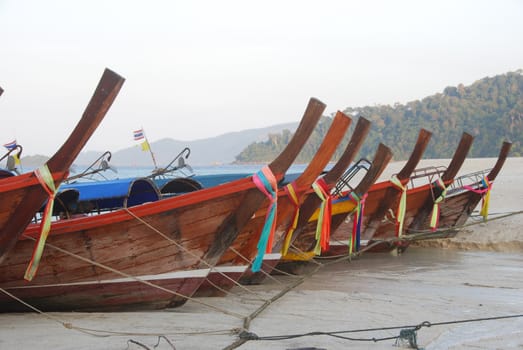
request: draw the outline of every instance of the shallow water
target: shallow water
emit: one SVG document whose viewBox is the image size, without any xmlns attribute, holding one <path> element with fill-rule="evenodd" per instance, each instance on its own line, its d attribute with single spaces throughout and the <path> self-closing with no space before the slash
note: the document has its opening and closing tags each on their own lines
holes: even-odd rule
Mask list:
<svg viewBox="0 0 523 350">
<path fill-rule="evenodd" d="M 350 262 L 341 262 L 321 269 L 279 300 L 273 303 L 251 322 L 250 331 L 260 336 L 302 333 L 316 331 L 334 331 L 412 325 L 427 321 L 432 323 L 518 314 L 523 314 L 523 254 L 461 251 L 423 248 L 410 248 L 403 255 L 379 254 L 367 254 Z M 166 334 L 178 349 L 220 349 L 234 342 L 238 338 L 233 334 L 185 334 L 237 328 L 242 327 L 242 320 L 232 315 L 227 315 L 190 300 L 182 308 L 152 312 L 130 313 L 52 313 L 53 317 L 70 322 L 77 327 L 130 333 L 100 338 L 67 329 L 57 322 L 35 314 L 0 314 L 0 349 L 9 348 L 25 349 L 42 347 L 58 349 L 142 349 L 138 345 L 128 342 L 131 338 L 152 348 L 158 338 L 155 334 Z M 523 317 L 514 319 L 454 324 L 420 329 L 417 333 L 418 345 L 427 349 L 521 349 L 523 345 Z M 223 298 L 202 298 L 198 300 L 219 308 L 246 316 L 282 289 L 285 284 L 295 281 L 295 277 L 277 276 L 278 280 L 267 280 L 261 285 L 248 287 L 249 292 L 236 287 L 231 295 Z M 356 342 L 323 335 L 275 341 L 248 341 L 239 349 L 292 349 L 310 347 L 329 349 L 390 349 L 395 340 L 379 342 Z M 393 337 L 399 335 L 399 329 L 374 332 L 341 334 L 353 338 Z M 172 349 L 165 341 L 156 349 Z"/>
</svg>

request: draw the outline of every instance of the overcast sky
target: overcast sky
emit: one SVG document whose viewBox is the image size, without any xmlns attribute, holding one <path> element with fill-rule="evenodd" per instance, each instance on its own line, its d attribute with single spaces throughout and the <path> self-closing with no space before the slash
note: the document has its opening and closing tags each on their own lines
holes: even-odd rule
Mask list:
<svg viewBox="0 0 523 350">
<path fill-rule="evenodd" d="M 127 79 L 112 108 L 84 150 L 116 151 L 134 145 L 132 131 L 143 127 L 150 142 L 167 137 L 182 140 L 193 140 L 215 136 L 228 132 L 299 120 L 310 96 L 314 96 L 327 103 L 327 115 L 349 106 L 403 103 L 430 95 L 461 83 L 468 85 L 479 79 L 523 68 L 523 1 L 449 1 L 445 0 L 429 1 L 270 0 L 258 1 L 239 0 L 135 1 L 49 1 L 0 0 L 0 85 L 6 91 L 0 98 L 0 145 L 15 139 L 24 146 L 25 154 L 52 154 L 57 150 L 78 121 L 106 66 Z"/>
</svg>

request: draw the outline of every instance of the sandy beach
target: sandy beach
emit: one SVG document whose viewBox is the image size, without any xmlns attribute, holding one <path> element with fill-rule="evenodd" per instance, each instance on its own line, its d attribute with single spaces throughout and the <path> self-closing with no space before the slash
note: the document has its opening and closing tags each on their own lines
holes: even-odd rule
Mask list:
<svg viewBox="0 0 523 350">
<path fill-rule="evenodd" d="M 248 340 L 238 349 L 391 349 L 396 340 L 392 339 L 375 342 L 371 339 L 398 337 L 400 331 L 428 321 L 432 327 L 421 327 L 417 332 L 417 346 L 428 349 L 523 349 L 523 317 L 458 323 L 454 321 L 473 320 L 523 314 L 523 214 L 515 214 L 523 209 L 523 190 L 518 180 L 523 178 L 523 158 L 509 158 L 492 188 L 489 220 L 484 222 L 472 217 L 469 225 L 451 239 L 420 242 L 401 255 L 368 253 L 352 260 L 324 266 L 309 265 L 307 276 L 277 276 L 257 286 L 235 287 L 227 297 L 202 298 L 191 300 L 179 308 L 151 312 L 99 313 L 0 314 L 0 349 L 153 349 L 159 340 L 159 349 L 224 349 L 238 341 L 246 317 L 256 312 L 262 305 L 267 306 L 250 321 L 248 331 L 260 338 L 314 332 L 335 332 L 365 329 L 390 328 L 374 331 L 318 335 L 272 340 Z M 467 159 L 460 175 L 492 167 L 496 159 Z M 382 179 L 387 178 L 402 167 L 402 161 L 389 165 Z M 449 160 L 424 160 L 420 166 L 447 165 Z M 279 298 L 270 301 L 290 286 L 295 286 Z M 402 348 L 409 348 L 408 343 L 401 343 Z M 354 340 L 344 339 L 339 336 L 360 339 Z"/>
</svg>

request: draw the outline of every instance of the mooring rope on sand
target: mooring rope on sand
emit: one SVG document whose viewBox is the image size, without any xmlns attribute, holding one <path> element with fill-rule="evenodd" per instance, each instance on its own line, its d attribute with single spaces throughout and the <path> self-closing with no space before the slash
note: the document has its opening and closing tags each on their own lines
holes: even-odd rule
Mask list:
<svg viewBox="0 0 523 350">
<path fill-rule="evenodd" d="M 294 282 L 285 286 L 282 290 L 270 299 L 258 299 L 265 302 L 248 316 L 241 315 L 204 302 L 195 298 L 191 298 L 125 273 L 67 251 L 48 243 L 46 245 L 63 253 L 112 272 L 174 295 L 184 297 L 189 300 L 217 311 L 243 320 L 243 327 L 224 330 L 217 330 L 185 333 L 181 332 L 172 333 L 164 332 L 159 333 L 151 332 L 144 333 L 100 330 L 75 326 L 71 323 L 65 322 L 50 314 L 42 311 L 26 303 L 0 287 L 0 291 L 6 294 L 40 314 L 63 325 L 65 328 L 74 330 L 97 337 L 120 336 L 124 335 L 135 336 L 156 336 L 160 337 L 168 335 L 200 335 L 204 334 L 225 335 L 239 334 L 239 339 L 232 344 L 224 348 L 224 350 L 235 349 L 251 339 L 248 335 L 251 321 L 276 301 L 284 296 L 320 270 L 323 267 L 351 259 L 362 254 L 376 245 L 386 242 L 411 241 L 426 237 L 427 231 L 412 234 L 374 242 L 357 252 L 337 257 L 330 257 L 329 261 L 315 261 L 316 267 L 305 275 L 297 276 Z M 512 315 L 470 320 L 462 320 L 433 323 L 429 325 L 438 325 L 496 319 L 519 317 L 523 317 L 523 315 Z M 480 221 L 453 228 L 439 230 L 438 233 L 455 230 L 483 223 L 485 221 Z M 487 221 L 492 221 L 523 213 L 522 211 L 508 213 L 502 216 L 491 218 Z M 329 332 L 335 336 L 348 340 L 361 340 L 356 338 L 352 339 L 338 335 L 334 332 Z M 383 340 L 389 339 L 401 339 L 400 334 L 399 336 L 383 338 Z M 395 328 L 416 328 L 413 326 L 403 326 Z M 342 331 L 341 333 L 355 332 L 358 330 Z M 258 340 L 280 340 L 278 339 L 265 339 L 258 337 Z M 246 288 L 241 288 L 247 292 L 255 293 Z M 35 238 L 23 236 L 30 239 Z M 318 334 L 323 332 L 313 332 Z M 383 330 L 388 328 L 379 328 Z"/>
<path fill-rule="evenodd" d="M 420 234 L 413 234 L 376 241 L 356 252 L 335 257 L 328 257 L 329 261 L 325 261 L 318 265 L 310 272 L 304 275 L 299 279 L 287 287 L 271 299 L 269 303 L 265 303 L 250 315 L 244 319 L 243 327 L 245 334 L 249 334 L 249 327 L 252 320 L 259 315 L 274 302 L 302 283 L 307 279 L 319 271 L 322 267 L 327 266 L 348 260 L 349 261 L 354 257 L 359 256 L 376 246 L 385 243 L 385 242 L 394 243 L 402 241 L 408 241 L 419 240 L 422 235 L 426 235 L 428 233 L 424 232 Z M 240 338 L 222 350 L 232 350 L 237 348 L 251 339 L 247 336 L 239 337 Z M 522 214 L 523 210 L 508 213 L 502 216 L 490 219 L 486 222 L 497 220 L 511 216 Z M 442 230 L 438 231 L 451 231 L 479 224 L 483 222 L 466 224 L 458 228 L 454 227 L 452 229 Z M 400 339 L 400 335 L 382 340 Z M 523 315 L 516 315 L 514 316 L 507 316 L 510 317 L 523 317 Z M 490 319 L 498 319 L 506 316 L 501 316 L 492 318 Z M 445 323 L 434 323 L 434 325 L 441 325 Z M 321 257 L 315 257 L 316 260 Z"/>
<path fill-rule="evenodd" d="M 177 332 L 173 333 L 165 332 L 138 332 L 114 331 L 90 328 L 76 326 L 70 322 L 67 322 L 59 318 L 48 312 L 43 311 L 26 302 L 0 287 L 0 291 L 17 301 L 31 309 L 42 316 L 61 324 L 64 328 L 74 330 L 93 336 L 98 337 L 121 336 L 157 336 L 159 337 L 169 335 L 203 335 L 207 334 L 218 335 L 223 335 L 238 334 L 242 331 L 239 329 L 220 329 L 208 331 L 188 332 Z"/>
<path fill-rule="evenodd" d="M 396 339 L 396 346 L 401 341 L 407 340 L 411 348 L 418 349 L 416 332 L 424 327 L 434 327 L 438 326 L 488 321 L 500 320 L 516 318 L 522 318 L 523 314 L 515 314 L 513 315 L 507 315 L 468 319 L 455 320 L 438 322 L 433 322 L 425 321 L 415 325 L 408 325 L 368 328 L 326 332 L 324 331 L 318 331 L 303 333 L 281 335 L 265 336 L 259 336 L 251 332 L 244 332 L 240 333 L 240 339 L 264 341 L 278 341 L 313 336 L 329 336 L 345 340 L 364 342 L 377 342 Z M 392 330 L 397 330 L 398 328 L 400 331 L 399 335 L 383 337 L 361 338 L 350 337 L 341 335 L 351 333 L 363 333 Z"/>
</svg>

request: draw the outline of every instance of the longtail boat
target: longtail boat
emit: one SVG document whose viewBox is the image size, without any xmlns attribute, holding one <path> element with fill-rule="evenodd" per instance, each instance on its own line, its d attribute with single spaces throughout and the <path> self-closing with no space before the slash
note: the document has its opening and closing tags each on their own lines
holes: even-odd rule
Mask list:
<svg viewBox="0 0 523 350">
<path fill-rule="evenodd" d="M 265 202 L 243 228 L 236 239 L 223 255 L 216 266 L 210 273 L 196 294 L 198 296 L 216 296 L 233 287 L 238 280 L 247 269 L 257 253 L 260 264 L 267 255 L 266 251 L 271 252 L 272 243 L 276 238 L 267 237 L 263 247 L 258 246 L 263 233 L 275 235 L 277 231 L 271 233 L 267 226 L 264 233 L 265 215 L 270 204 L 269 199 Z M 276 215 L 274 219 L 274 227 L 278 227 L 289 223 L 289 218 L 292 214 L 295 203 L 301 203 L 312 185 L 328 163 L 349 126 L 352 120 L 339 111 L 334 118 L 330 127 L 315 155 L 306 168 L 295 181 L 283 188 L 278 189 L 276 200 Z M 288 186 L 293 186 L 290 190 Z"/>
<path fill-rule="evenodd" d="M 421 129 L 412 152 L 406 163 L 392 180 L 383 181 L 372 185 L 368 192 L 365 200 L 364 213 L 361 219 L 360 229 L 361 241 L 364 242 L 372 238 L 384 219 L 391 211 L 395 213 L 400 202 L 403 192 L 402 188 L 406 187 L 411 175 L 417 166 L 422 157 L 431 138 L 431 132 Z M 354 226 L 353 220 L 348 220 L 348 216 L 340 213 L 332 216 L 332 224 L 334 228 L 329 250 L 323 255 L 329 255 L 336 256 L 346 254 L 348 250 L 349 237 Z"/>
<path fill-rule="evenodd" d="M 241 229 L 250 219 L 266 198 L 254 180 L 272 176 L 274 181 L 281 180 L 314 129 L 325 108 L 324 103 L 312 98 L 293 137 L 282 153 L 259 174 L 221 185 L 177 196 L 97 215 L 54 221 L 40 264 L 40 269 L 31 282 L 23 280 L 25 267 L 30 256 L 37 227 L 30 225 L 0 268 L 0 287 L 9 293 L 42 310 L 124 310 L 172 307 L 182 305 L 196 290 Z M 25 311 L 26 307 L 6 294 L 0 294 L 0 311 Z"/>
<path fill-rule="evenodd" d="M 424 228 L 427 234 L 421 234 L 417 235 L 416 239 L 448 238 L 455 236 L 466 222 L 480 201 L 484 201 L 479 214 L 487 221 L 490 195 L 490 190 L 503 166 L 512 146 L 511 142 L 504 142 L 501 148 L 496 162 L 493 168 L 483 170 L 468 174 L 463 175 L 455 179 L 453 183 L 448 189 L 446 197 L 440 204 L 440 215 L 437 230 L 433 231 L 431 230 L 429 217 L 424 223 Z"/>
<path fill-rule="evenodd" d="M 302 227 L 297 228 L 293 237 L 292 244 L 288 254 L 283 257 L 279 267 L 290 272 L 294 273 L 302 262 L 306 262 L 321 254 L 329 249 L 329 233 L 324 238 L 324 242 L 318 242 L 318 233 L 325 234 L 325 231 L 333 231 L 337 229 L 338 222 L 334 223 L 331 219 L 340 214 L 344 218 L 361 208 L 361 201 L 369 190 L 385 169 L 392 157 L 392 151 L 386 146 L 380 143 L 370 167 L 365 175 L 354 189 L 350 188 L 339 191 L 343 188 L 333 189 L 333 194 L 331 212 L 329 218 L 325 217 L 322 219 L 322 212 L 317 208 Z M 360 162 L 358 162 L 346 172 L 349 174 L 353 174 L 356 167 L 358 167 Z M 322 225 L 318 226 L 321 218 L 323 222 L 328 222 L 330 226 Z M 345 183 L 346 181 L 339 180 Z"/>
<path fill-rule="evenodd" d="M 436 167 L 417 169 L 411 179 L 412 184 L 414 179 L 424 179 L 428 180 L 426 184 L 407 188 L 405 210 L 403 221 L 403 225 L 406 229 L 406 233 L 411 234 L 419 233 L 424 228 L 424 224 L 429 218 L 435 225 L 439 216 L 438 212 L 439 204 L 444 198 L 446 194 L 446 188 L 451 184 L 465 160 L 473 141 L 473 136 L 464 132 L 448 168 L 443 169 Z M 396 240 L 398 237 L 396 229 L 397 222 L 395 218 L 386 217 L 375 231 L 372 237 L 369 237 L 369 246 L 373 245 L 372 251 L 381 251 L 395 249 L 402 251 L 410 244 L 404 240 L 388 242 L 391 239 Z M 378 241 L 384 241 L 381 245 Z"/>
<path fill-rule="evenodd" d="M 69 168 L 74 160 L 101 122 L 117 95 L 125 79 L 110 70 L 106 69 L 80 121 L 60 149 L 48 160 L 44 166 L 33 172 L 12 177 L 0 179 L 0 194 L 2 199 L 0 203 L 0 263 L 4 260 L 7 254 L 13 247 L 35 214 L 49 197 L 50 186 L 57 188 L 67 176 Z M 49 184 L 45 181 L 47 177 Z"/>
<path fill-rule="evenodd" d="M 293 203 L 293 215 L 289 217 L 278 225 L 276 229 L 276 236 L 280 238 L 275 240 L 271 254 L 267 254 L 263 262 L 262 271 L 254 273 L 247 270 L 241 278 L 241 283 L 246 284 L 257 284 L 261 283 L 280 261 L 282 254 L 286 254 L 289 244 L 294 240 L 293 236 L 301 234 L 301 231 L 315 211 L 320 207 L 322 200 L 314 190 L 309 189 L 300 201 Z M 337 182 L 353 161 L 369 132 L 371 123 L 367 119 L 360 117 L 352 135 L 342 155 L 335 165 L 319 179 L 316 180 L 316 189 L 330 192 Z"/>
</svg>

